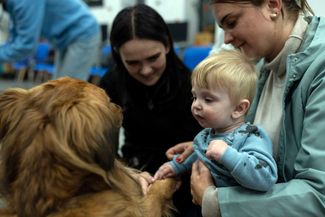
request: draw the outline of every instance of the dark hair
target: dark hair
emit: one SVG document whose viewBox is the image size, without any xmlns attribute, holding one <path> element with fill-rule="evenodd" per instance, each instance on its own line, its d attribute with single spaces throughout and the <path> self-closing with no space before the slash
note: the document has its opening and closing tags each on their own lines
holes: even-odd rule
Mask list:
<svg viewBox="0 0 325 217">
<path fill-rule="evenodd" d="M 122 62 L 119 52 L 120 47 L 125 43 L 131 40 L 136 38 L 141 39 L 147 39 L 162 42 L 166 47 L 169 46 L 170 50 L 167 55 L 167 63 L 171 63 L 173 65 L 179 65 L 177 66 L 185 67 L 181 61 L 178 57 L 174 50 L 173 40 L 169 29 L 167 25 L 159 13 L 152 8 L 143 4 L 139 4 L 134 6 L 125 8 L 120 11 L 116 16 L 113 22 L 110 35 L 110 42 L 112 46 L 112 55 L 115 62 L 119 70 L 126 70 Z"/>
</svg>

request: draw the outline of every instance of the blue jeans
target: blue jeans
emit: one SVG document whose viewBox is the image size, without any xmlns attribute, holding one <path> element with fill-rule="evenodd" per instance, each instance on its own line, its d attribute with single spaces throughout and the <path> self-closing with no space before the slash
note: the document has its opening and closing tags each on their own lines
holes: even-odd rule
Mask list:
<svg viewBox="0 0 325 217">
<path fill-rule="evenodd" d="M 99 61 L 100 50 L 101 40 L 100 32 L 97 34 L 90 38 L 76 41 L 68 46 L 65 50 L 56 50 L 54 63 L 55 67 L 54 71 L 53 78 L 54 79 L 61 77 L 66 76 L 83 80 L 87 81 L 89 77 L 90 73 L 90 68 L 94 65 Z"/>
</svg>

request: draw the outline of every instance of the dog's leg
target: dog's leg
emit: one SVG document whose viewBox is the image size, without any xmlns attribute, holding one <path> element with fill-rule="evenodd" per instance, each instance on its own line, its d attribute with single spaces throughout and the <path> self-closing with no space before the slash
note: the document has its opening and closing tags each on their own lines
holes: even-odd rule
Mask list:
<svg viewBox="0 0 325 217">
<path fill-rule="evenodd" d="M 181 182 L 175 179 L 168 178 L 163 180 L 158 180 L 150 187 L 149 191 L 145 197 L 145 203 L 149 212 L 150 213 L 148 217 L 169 217 L 173 216 L 172 211 L 177 209 L 173 206 L 172 199 L 173 194 L 180 186 Z"/>
</svg>

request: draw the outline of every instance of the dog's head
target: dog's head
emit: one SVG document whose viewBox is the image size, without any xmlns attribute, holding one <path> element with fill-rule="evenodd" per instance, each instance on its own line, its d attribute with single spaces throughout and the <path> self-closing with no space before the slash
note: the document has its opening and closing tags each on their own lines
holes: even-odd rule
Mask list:
<svg viewBox="0 0 325 217">
<path fill-rule="evenodd" d="M 38 200 L 44 193 L 58 198 L 63 198 L 67 197 L 79 188 L 81 184 L 79 180 L 86 178 L 91 174 L 101 177 L 107 182 L 107 173 L 114 166 L 118 137 L 118 130 L 121 124 L 122 116 L 120 108 L 111 102 L 105 91 L 96 86 L 86 82 L 69 78 L 56 79 L 27 90 L 18 88 L 8 89 L 0 93 L 0 190 L 3 195 L 14 195 L 9 204 L 14 207 L 18 207 L 27 200 Z M 26 192 L 17 196 L 15 192 Z M 50 196 L 45 196 L 49 198 L 47 203 L 51 203 Z M 26 198 L 17 198 L 27 194 Z"/>
</svg>

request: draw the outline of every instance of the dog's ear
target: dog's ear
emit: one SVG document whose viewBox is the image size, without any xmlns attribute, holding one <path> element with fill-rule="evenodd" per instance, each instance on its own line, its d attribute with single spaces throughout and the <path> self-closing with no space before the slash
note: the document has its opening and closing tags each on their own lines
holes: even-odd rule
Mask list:
<svg viewBox="0 0 325 217">
<path fill-rule="evenodd" d="M 26 95 L 27 91 L 23 89 L 17 88 L 13 88 L 4 91 L 0 93 L 0 142 L 10 129 L 15 129 L 15 125 L 16 127 L 19 123 L 19 119 L 20 120 L 23 113 L 24 108 L 22 107 L 24 99 L 26 98 Z"/>
<path fill-rule="evenodd" d="M 17 164 L 14 154 L 8 154 L 8 149 L 13 148 L 17 151 L 17 147 L 9 145 L 14 139 L 14 135 L 16 135 L 15 130 L 18 128 L 20 120 L 21 120 L 24 114 L 24 109 L 23 105 L 25 100 L 27 91 L 23 89 L 17 88 L 8 89 L 0 93 L 0 137 L 1 151 L 0 156 L 1 160 L 0 169 L 0 188 L 1 194 L 5 195 L 10 189 L 9 187 L 11 178 L 15 176 Z"/>
<path fill-rule="evenodd" d="M 55 147 L 69 163 L 90 172 L 96 173 L 105 177 L 107 173 L 114 165 L 115 156 L 118 143 L 118 133 L 121 125 L 122 115 L 121 109 L 115 104 L 111 102 L 105 91 L 97 86 L 88 83 L 65 78 L 56 81 L 52 81 L 53 85 L 51 96 L 51 102 L 46 106 L 52 110 L 50 115 L 54 121 L 54 127 L 58 136 L 62 141 Z M 45 87 L 45 90 L 50 90 L 50 88 Z M 43 89 L 42 95 L 45 94 Z M 68 154 L 67 150 L 71 151 Z"/>
<path fill-rule="evenodd" d="M 117 150 L 118 146 L 118 139 L 119 131 L 117 128 L 113 128 L 105 135 L 106 137 L 105 142 L 100 143 L 98 149 L 95 154 L 95 161 L 98 165 L 106 171 L 110 170 L 114 164 L 114 160 L 116 157 Z"/>
<path fill-rule="evenodd" d="M 109 171 L 112 167 L 114 163 L 118 149 L 119 141 L 119 132 L 121 124 L 122 118 L 122 113 L 120 107 L 113 103 L 109 102 L 108 106 L 108 110 L 106 110 L 106 124 L 104 132 L 105 138 L 100 144 L 98 151 L 96 152 L 95 161 L 103 168 L 107 171 Z"/>
</svg>

